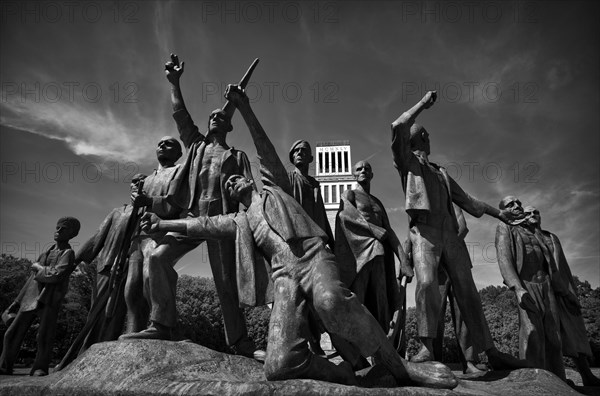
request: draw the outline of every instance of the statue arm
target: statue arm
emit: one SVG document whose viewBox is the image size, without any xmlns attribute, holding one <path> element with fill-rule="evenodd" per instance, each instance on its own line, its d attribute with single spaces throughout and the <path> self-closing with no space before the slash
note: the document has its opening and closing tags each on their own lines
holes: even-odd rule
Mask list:
<svg viewBox="0 0 600 396">
<path fill-rule="evenodd" d="M 237 229 L 237 225 L 233 218 L 237 214 L 231 214 L 227 215 L 220 215 L 208 217 L 202 216 L 192 219 L 188 222 L 186 231 L 188 236 L 206 239 L 217 239 L 215 240 L 228 239 L 232 240 L 236 238 Z"/>
<path fill-rule="evenodd" d="M 240 167 L 242 170 L 243 176 L 250 180 L 254 179 L 250 162 L 246 154 L 242 151 L 238 151 L 239 155 L 239 159 Z M 256 185 L 254 185 L 254 189 L 256 189 Z"/>
<path fill-rule="evenodd" d="M 471 196 L 462 189 L 451 177 L 448 177 L 450 183 L 451 197 L 453 202 L 468 213 L 475 217 L 479 218 L 486 214 L 500 220 L 506 224 L 511 224 L 512 221 L 517 220 L 524 216 L 521 214 L 515 213 L 507 209 L 501 210 L 490 205 Z"/>
<path fill-rule="evenodd" d="M 64 249 L 55 266 L 42 266 L 35 275 L 35 279 L 37 282 L 47 284 L 58 283 L 68 278 L 75 267 L 75 255 L 73 249 Z"/>
<path fill-rule="evenodd" d="M 77 264 L 81 263 L 82 261 L 90 264 L 95 257 L 95 252 L 97 251 L 96 247 L 97 235 L 94 235 L 84 243 L 75 256 L 74 262 Z"/>
<path fill-rule="evenodd" d="M 177 55 L 171 53 L 170 58 L 172 59 L 165 64 L 165 73 L 168 80 L 171 84 L 171 100 L 173 111 L 174 112 L 181 110 L 185 110 L 186 108 L 180 87 L 180 78 L 184 71 L 184 66 L 185 62 L 180 63 Z"/>
<path fill-rule="evenodd" d="M 473 216 L 478 218 L 487 213 L 493 217 L 498 218 L 500 210 L 496 209 L 485 203 L 471 196 L 460 187 L 452 177 L 448 176 L 450 187 L 452 201 L 462 209 Z"/>
<path fill-rule="evenodd" d="M 497 252 L 497 258 L 500 271 L 506 285 L 515 292 L 518 304 L 521 308 L 531 312 L 536 312 L 537 310 L 534 300 L 524 287 L 516 271 L 516 259 L 513 247 L 514 243 L 509 226 L 503 223 L 499 223 L 496 230 L 495 244 Z"/>
<path fill-rule="evenodd" d="M 164 232 L 177 232 L 185 234 L 191 237 L 198 238 L 215 240 L 226 239 L 235 239 L 237 231 L 237 225 L 234 219 L 235 215 L 244 215 L 233 213 L 233 214 L 213 216 L 209 217 L 205 216 L 201 216 L 194 218 L 167 220 L 160 219 L 156 214 L 150 213 L 146 213 L 141 219 L 141 226 L 142 230 L 149 233 Z"/>
<path fill-rule="evenodd" d="M 495 244 L 497 253 L 497 258 L 500 271 L 505 283 L 510 289 L 515 290 L 523 289 L 521 281 L 516 271 L 516 259 L 513 253 L 513 242 L 509 226 L 501 223 L 497 225 L 495 240 Z"/>
<path fill-rule="evenodd" d="M 410 128 L 415 122 L 416 118 L 423 110 L 431 107 L 435 101 L 437 97 L 436 91 L 429 91 L 421 100 L 410 109 L 406 111 L 391 124 L 392 132 L 392 148 L 394 163 L 395 167 L 401 172 L 406 172 L 408 166 L 408 162 L 412 154 L 410 147 Z"/>
<path fill-rule="evenodd" d="M 249 103 L 247 96 L 239 86 L 229 85 L 225 94 L 227 99 L 233 102 L 246 122 L 256 148 L 258 157 L 260 164 L 261 179 L 265 186 L 278 186 L 289 195 L 293 195 L 292 189 L 287 172 L 272 143 L 258 120 Z"/>
<path fill-rule="evenodd" d="M 168 80 L 171 84 L 171 100 L 173 112 L 173 116 L 176 122 L 181 140 L 187 149 L 196 141 L 205 137 L 199 132 L 198 128 L 194 123 L 185 105 L 180 85 L 180 79 L 184 69 L 184 62 L 180 63 L 177 55 L 171 54 L 171 60 L 165 64 L 165 73 Z"/>
<path fill-rule="evenodd" d="M 404 276 L 410 279 L 414 276 L 414 272 L 412 267 L 412 263 L 404 249 L 403 250 L 402 244 L 399 240 L 398 236 L 392 228 L 388 218 L 387 214 L 384 209 L 384 216 L 383 220 L 384 224 L 384 228 L 387 230 L 388 239 L 396 256 L 398 259 L 396 266 L 396 275 L 399 280 Z M 380 203 L 383 209 L 385 207 Z"/>
<path fill-rule="evenodd" d="M 107 237 L 116 221 L 115 220 L 117 214 L 118 216 L 119 208 L 114 209 L 107 215 L 98 228 L 95 234 L 86 241 L 77 252 L 75 256 L 74 262 L 76 266 L 83 261 L 89 264 L 94 260 L 104 245 Z"/>
<path fill-rule="evenodd" d="M 578 296 L 576 286 L 571 272 L 558 237 L 555 235 L 550 233 L 550 237 L 554 250 L 558 271 L 552 275 L 552 285 L 555 292 L 560 298 L 563 298 L 565 303 L 570 310 L 579 315 L 581 311 L 581 305 Z"/>
</svg>

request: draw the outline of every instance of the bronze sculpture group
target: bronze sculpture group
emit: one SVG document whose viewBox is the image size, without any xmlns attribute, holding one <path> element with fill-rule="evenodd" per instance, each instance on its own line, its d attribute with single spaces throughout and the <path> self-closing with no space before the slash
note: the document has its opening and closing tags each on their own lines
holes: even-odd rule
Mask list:
<svg viewBox="0 0 600 396">
<path fill-rule="evenodd" d="M 58 220 L 56 244 L 33 265 L 34 273 L 24 288 L 54 296 L 43 299 L 29 291 L 6 311 L 16 313 L 5 336 L 0 371 L 10 375 L 25 330 L 37 314 L 41 319 L 38 355 L 31 374 L 48 375 L 53 328 L 70 273 L 80 261 L 95 262 L 98 274 L 96 292 L 85 329 L 57 368 L 61 369 L 93 343 L 112 340 L 175 339 L 177 274 L 173 267 L 182 256 L 205 242 L 223 314 L 226 341 L 235 353 L 263 361 L 267 380 L 305 378 L 357 385 L 356 371 L 372 364 L 384 366 L 399 384 L 453 389 L 458 382 L 448 367 L 436 361 L 442 308 L 449 290 L 457 315 L 456 326 L 466 361 L 465 370 L 475 370 L 472 362 L 477 352 L 485 352 L 492 369 L 545 368 L 566 380 L 562 355 L 574 357 L 585 385 L 595 385 L 600 381 L 591 372 L 587 358 L 591 354 L 571 274 L 557 236 L 541 229 L 539 212 L 534 208 L 524 210 L 516 197 L 502 199 L 499 210 L 467 194 L 443 168 L 429 161 L 430 147 L 428 131 L 414 121 L 421 112 L 435 105 L 436 91 L 432 91 L 392 123 L 392 155 L 406 199 L 405 208 L 409 218 L 409 236 L 404 248 L 391 226 L 383 203 L 371 194 L 372 166 L 363 160 L 353 166 L 356 188 L 344 191 L 336 219 L 335 239 L 328 222 L 318 182 L 307 173 L 313 159 L 310 144 L 300 139 L 290 146 L 289 159 L 295 168 L 288 172 L 250 105 L 244 89 L 256 62 L 238 85 L 229 85 L 225 94 L 227 104 L 211 113 L 206 134 L 200 133 L 185 106 L 179 82 L 185 66 L 174 54 L 165 66 L 176 124 L 186 152 L 184 164 L 175 164 L 183 153 L 178 140 L 167 136 L 159 141 L 156 152 L 159 166 L 148 178 L 140 174 L 131 187 L 131 205 L 113 210 L 75 256 L 67 243 L 78 231 L 74 220 Z M 520 322 L 520 360 L 498 350 L 491 337 L 471 271 L 471 263 L 464 240 L 467 230 L 463 210 L 478 218 L 486 214 L 499 219 L 496 240 L 500 270 L 506 284 L 517 294 Z M 421 349 L 409 362 L 397 352 L 398 314 L 402 286 L 414 277 L 416 281 L 416 315 Z M 246 154 L 227 145 L 226 138 L 235 109 L 241 113 L 257 150 L 263 189 L 257 190 Z M 242 307 L 272 303 L 267 352 L 257 350 L 247 333 Z M 344 361 L 337 366 L 324 357 L 318 339 L 325 330 Z"/>
</svg>

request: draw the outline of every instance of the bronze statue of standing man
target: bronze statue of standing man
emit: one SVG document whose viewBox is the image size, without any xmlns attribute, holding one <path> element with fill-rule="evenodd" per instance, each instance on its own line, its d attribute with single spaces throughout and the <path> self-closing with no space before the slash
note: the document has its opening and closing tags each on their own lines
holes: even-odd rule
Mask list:
<svg viewBox="0 0 600 396">
<path fill-rule="evenodd" d="M 425 361 L 433 359 L 433 341 L 436 336 L 441 306 L 438 277 L 438 269 L 442 264 L 450 279 L 459 307 L 476 349 L 485 351 L 493 368 L 516 368 L 528 366 L 525 362 L 520 362 L 511 356 L 500 352 L 494 345 L 483 311 L 480 298 L 471 273 L 472 264 L 463 238 L 466 231 L 466 224 L 461 211 L 454 208 L 454 204 L 477 218 L 487 214 L 506 222 L 515 216 L 508 211 L 501 211 L 468 195 L 447 173 L 445 169 L 429 161 L 430 150 L 429 135 L 425 128 L 414 121 L 423 110 L 428 109 L 435 103 L 437 95 L 436 91 L 429 91 L 421 100 L 392 123 L 392 149 L 395 166 L 400 174 L 406 198 L 405 209 L 409 217 L 410 237 L 412 244 L 412 256 L 416 281 L 416 306 L 418 334 L 423 345 L 415 361 Z"/>
</svg>

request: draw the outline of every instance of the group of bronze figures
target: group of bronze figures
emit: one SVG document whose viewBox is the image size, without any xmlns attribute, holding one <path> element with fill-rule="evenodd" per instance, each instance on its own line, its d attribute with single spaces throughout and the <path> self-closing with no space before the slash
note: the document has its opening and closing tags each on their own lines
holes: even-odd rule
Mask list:
<svg viewBox="0 0 600 396">
<path fill-rule="evenodd" d="M 414 120 L 436 101 L 436 92 L 430 92 L 392 123 L 392 154 L 406 198 L 405 209 L 409 218 L 409 235 L 404 247 L 391 226 L 383 204 L 370 191 L 373 170 L 368 162 L 360 161 L 352 167 L 357 186 L 342 193 L 334 234 L 329 226 L 318 182 L 307 173 L 313 158 L 309 143 L 300 139 L 291 146 L 288 158 L 295 168 L 288 172 L 254 113 L 243 89 L 256 62 L 239 85 L 228 85 L 225 106 L 211 113 L 206 134 L 201 134 L 185 106 L 180 87 L 184 66 L 174 54 L 165 66 L 176 124 L 187 153 L 183 164 L 175 164 L 183 154 L 181 144 L 171 136 L 160 139 L 156 151 L 159 166 L 150 176 L 136 175 L 131 182 L 131 204 L 112 210 L 95 233 L 75 255 L 68 242 L 79 231 L 79 222 L 73 218 L 59 219 L 54 245 L 32 265 L 32 274 L 19 296 L 2 317 L 11 324 L 5 335 L 0 367 L 3 374 L 11 374 L 24 334 L 36 316 L 40 317 L 37 354 L 31 375 L 48 375 L 56 317 L 72 271 L 82 261 L 96 264 L 97 278 L 87 324 L 57 368 L 63 368 L 96 341 L 148 339 L 176 340 L 176 261 L 205 241 L 223 316 L 226 341 L 235 353 L 262 360 L 268 380 L 305 378 L 357 385 L 355 372 L 374 364 L 383 365 L 399 383 L 452 389 L 458 382 L 448 367 L 434 360 L 442 358 L 436 348 L 448 294 L 453 297 L 457 321 L 457 336 L 465 361 L 465 372 L 479 370 L 473 365 L 479 353 L 485 352 L 492 369 L 545 368 L 566 380 L 562 355 L 574 357 L 585 385 L 599 384 L 586 361 L 591 354 L 573 280 L 557 236 L 541 229 L 539 212 L 531 206 L 523 209 L 518 198 L 506 197 L 497 209 L 466 194 L 443 168 L 429 162 L 429 133 Z M 500 270 L 506 284 L 517 294 L 520 322 L 520 360 L 498 350 L 491 337 L 471 271 L 472 264 L 464 241 L 467 230 L 463 210 L 478 218 L 486 214 L 499 219 L 496 240 Z M 421 350 L 407 362 L 399 351 L 404 329 L 398 314 L 404 287 L 414 276 L 416 283 L 416 311 Z M 246 154 L 227 145 L 226 136 L 233 128 L 230 120 L 237 108 L 250 131 L 259 158 L 262 190 L 255 185 Z M 266 353 L 257 349 L 248 335 L 242 307 L 272 304 Z M 345 361 L 336 365 L 325 357 L 319 343 L 322 332 L 329 332 L 333 345 Z"/>
</svg>

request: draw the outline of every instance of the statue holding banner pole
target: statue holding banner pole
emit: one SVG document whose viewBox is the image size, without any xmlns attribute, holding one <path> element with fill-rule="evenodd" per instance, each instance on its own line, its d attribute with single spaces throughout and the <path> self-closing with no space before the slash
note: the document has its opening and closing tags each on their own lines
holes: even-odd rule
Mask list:
<svg viewBox="0 0 600 396">
<path fill-rule="evenodd" d="M 200 133 L 185 105 L 180 86 L 180 78 L 184 71 L 184 62 L 180 62 L 178 56 L 171 53 L 171 60 L 165 64 L 165 74 L 171 85 L 171 101 L 180 137 L 187 151 L 187 156 L 181 170 L 170 184 L 166 200 L 183 209 L 182 217 L 187 218 L 225 214 L 238 211 L 239 204 L 231 200 L 224 187 L 226 179 L 234 174 L 242 174 L 252 179 L 251 168 L 246 154 L 229 146 L 226 140 L 227 134 L 233 130 L 231 119 L 236 108 L 229 102 L 220 109 L 214 110 L 210 115 L 206 134 Z M 176 306 L 175 302 L 177 274 L 173 267 L 181 257 L 205 241 L 216 288 L 223 314 L 226 342 L 237 354 L 264 360 L 264 352 L 256 350 L 255 346 L 248 336 L 243 312 L 239 305 L 237 292 L 234 251 L 235 247 L 232 241 L 218 241 L 189 237 L 181 233 L 169 232 L 159 241 L 149 257 L 148 274 L 148 292 L 150 303 L 150 326 L 142 331 L 125 335 L 120 339 L 172 339 L 172 331 L 176 324 Z M 245 86 L 258 62 L 256 58 L 240 82 Z"/>
</svg>

